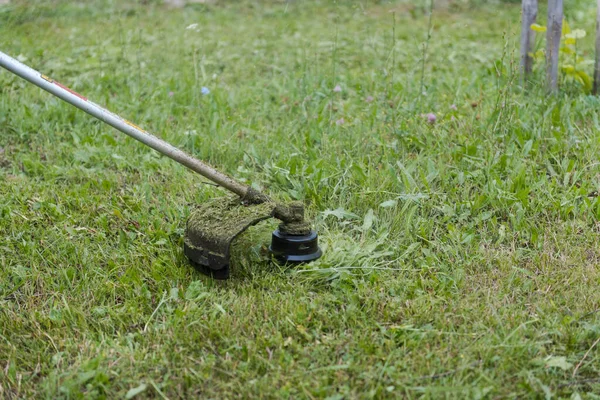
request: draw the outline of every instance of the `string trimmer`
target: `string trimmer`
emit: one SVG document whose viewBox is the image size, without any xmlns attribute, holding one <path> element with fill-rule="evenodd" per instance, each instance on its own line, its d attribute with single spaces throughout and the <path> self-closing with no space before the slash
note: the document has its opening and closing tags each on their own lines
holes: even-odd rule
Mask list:
<svg viewBox="0 0 600 400">
<path fill-rule="evenodd" d="M 274 201 L 266 195 L 232 178 L 144 130 L 138 126 L 92 102 L 85 97 L 43 74 L 36 71 L 0 51 L 0 66 L 128 135 L 237 195 L 240 198 L 207 202 L 199 206 L 191 213 L 186 226 L 184 241 L 184 253 L 194 266 L 203 272 L 219 279 L 229 278 L 229 259 L 231 243 L 236 237 L 250 226 L 268 218 L 274 217 L 283 221 L 273 233 L 269 250 L 280 261 L 290 263 L 308 262 L 319 258 L 322 253 L 318 246 L 318 238 L 316 233 L 304 218 L 304 205 L 300 202 L 293 202 L 289 204 L 281 204 Z"/>
</svg>

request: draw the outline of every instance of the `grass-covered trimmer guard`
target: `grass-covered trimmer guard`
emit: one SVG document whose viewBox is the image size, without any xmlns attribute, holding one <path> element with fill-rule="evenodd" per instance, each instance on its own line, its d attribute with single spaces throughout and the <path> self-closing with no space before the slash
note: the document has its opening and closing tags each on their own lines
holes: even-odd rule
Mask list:
<svg viewBox="0 0 600 400">
<path fill-rule="evenodd" d="M 222 173 L 205 163 L 147 132 L 136 125 L 101 107 L 80 94 L 23 64 L 0 51 L 0 66 L 80 109 L 205 177 L 239 196 L 238 198 L 219 199 L 207 202 L 197 207 L 191 214 L 187 222 L 184 243 L 184 252 L 193 265 L 203 272 L 219 279 L 229 278 L 229 254 L 231 242 L 248 227 L 268 218 L 274 217 L 282 221 L 278 229 L 273 232 L 270 251 L 279 260 L 283 262 L 296 263 L 312 261 L 320 257 L 322 253 L 318 246 L 318 238 L 316 233 L 304 219 L 304 207 L 302 203 L 280 204 L 274 201 L 264 194 Z"/>
</svg>

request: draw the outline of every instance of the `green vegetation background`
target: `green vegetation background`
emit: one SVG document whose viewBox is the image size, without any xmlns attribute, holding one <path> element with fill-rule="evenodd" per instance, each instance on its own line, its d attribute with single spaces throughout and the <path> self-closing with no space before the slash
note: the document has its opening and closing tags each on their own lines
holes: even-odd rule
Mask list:
<svg viewBox="0 0 600 400">
<path fill-rule="evenodd" d="M 552 98 L 544 93 L 540 64 L 524 92 L 518 74 L 519 4 L 455 2 L 434 9 L 429 41 L 427 3 L 358 1 L 222 2 L 171 9 L 158 2 L 14 2 L 0 8 L 0 49 L 240 179 L 283 199 L 306 200 L 326 254 L 316 263 L 289 271 L 266 261 L 265 246 L 275 222 L 263 224 L 237 243 L 233 280 L 215 283 L 190 268 L 181 252 L 184 222 L 193 205 L 224 193 L 178 165 L 4 71 L 0 71 L 0 398 L 247 397 L 335 398 L 390 397 L 458 398 L 534 397 L 595 398 L 600 390 L 598 237 L 600 209 L 597 192 L 600 183 L 598 99 L 584 93 L 575 82 L 561 81 L 561 92 Z M 593 58 L 594 3 L 579 1 L 566 5 L 568 23 L 589 33 L 578 48 L 584 58 Z"/>
</svg>

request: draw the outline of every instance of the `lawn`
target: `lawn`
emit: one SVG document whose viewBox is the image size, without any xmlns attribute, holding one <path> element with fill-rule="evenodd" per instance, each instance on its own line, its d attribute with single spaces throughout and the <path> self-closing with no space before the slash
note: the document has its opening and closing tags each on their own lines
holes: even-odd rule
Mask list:
<svg viewBox="0 0 600 400">
<path fill-rule="evenodd" d="M 41 0 L 0 5 L 0 49 L 176 145 L 280 200 L 303 200 L 319 234 L 324 256 L 315 263 L 291 269 L 270 262 L 265 250 L 276 220 L 257 226 L 235 242 L 232 279 L 216 282 L 190 268 L 182 249 L 185 221 L 195 204 L 226 194 L 194 173 L 7 72 L 0 69 L 0 398 L 362 398 L 599 398 L 600 386 L 600 250 L 600 160 L 600 99 L 587 94 L 576 82 L 562 80 L 560 92 L 551 97 L 543 91 L 543 65 L 538 65 L 530 82 L 522 86 L 518 69 L 519 4 L 457 1 L 437 7 L 430 20 L 427 7 L 415 1 L 224 1 L 169 9 L 160 0 L 143 3 L 114 1 L 75 2 Z M 594 2 L 576 1 L 566 7 L 568 23 L 589 33 L 577 46 L 583 58 L 593 58 Z"/>
</svg>

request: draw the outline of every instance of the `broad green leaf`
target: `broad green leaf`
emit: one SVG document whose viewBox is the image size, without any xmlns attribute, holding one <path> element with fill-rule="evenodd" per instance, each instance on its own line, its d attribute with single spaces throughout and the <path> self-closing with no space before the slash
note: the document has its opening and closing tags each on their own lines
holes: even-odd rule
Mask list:
<svg viewBox="0 0 600 400">
<path fill-rule="evenodd" d="M 530 140 L 526 142 L 523 148 L 522 154 L 525 156 L 528 155 L 532 148 L 533 144 L 533 140 Z"/>
<path fill-rule="evenodd" d="M 422 245 L 418 242 L 415 242 L 408 246 L 408 248 L 402 254 L 399 258 L 399 259 L 403 259 L 415 251 L 415 249 L 419 248 Z"/>
<path fill-rule="evenodd" d="M 417 183 L 416 182 L 406 167 L 399 161 L 396 162 L 396 163 L 405 177 L 406 178 L 402 180 L 405 185 L 408 189 L 412 189 L 417 187 Z"/>
<path fill-rule="evenodd" d="M 86 371 L 79 374 L 78 373 L 77 382 L 81 385 L 82 385 L 88 382 L 94 378 L 96 374 L 96 370 L 91 370 L 93 371 Z"/>
<path fill-rule="evenodd" d="M 143 383 L 138 386 L 129 390 L 126 394 L 125 399 L 127 399 L 128 400 L 133 398 L 147 389 L 147 385 Z"/>
<path fill-rule="evenodd" d="M 193 300 L 209 296 L 208 295 L 208 292 L 205 287 L 202 281 L 192 281 L 186 290 L 185 294 L 184 296 L 186 300 Z"/>
<path fill-rule="evenodd" d="M 347 211 L 340 207 L 334 210 L 325 210 L 322 214 L 326 217 L 331 215 L 336 217 L 339 219 L 355 219 L 359 216 L 355 214 Z"/>
<path fill-rule="evenodd" d="M 227 312 L 223 306 L 217 303 L 215 303 L 214 306 L 222 315 L 226 315 L 227 313 Z"/>
<path fill-rule="evenodd" d="M 351 167 L 351 170 L 358 175 L 361 179 L 365 180 L 368 179 L 368 178 L 363 169 L 361 166 L 355 163 L 353 163 Z"/>
<path fill-rule="evenodd" d="M 423 199 L 428 199 L 429 195 L 421 193 L 415 193 L 413 194 L 402 194 L 398 196 L 399 201 L 400 200 L 406 200 L 411 201 L 418 202 Z"/>
<path fill-rule="evenodd" d="M 549 356 L 545 361 L 546 368 L 559 368 L 563 370 L 569 370 L 573 365 L 567 361 L 565 356 Z"/>
<path fill-rule="evenodd" d="M 544 26 L 540 25 L 536 23 L 535 23 L 530 26 L 530 27 L 533 31 L 540 32 L 546 32 L 547 28 Z"/>
<path fill-rule="evenodd" d="M 374 214 L 373 209 L 369 209 L 364 218 L 363 225 L 361 231 L 366 232 L 370 230 L 373 224 L 374 218 Z"/>
<path fill-rule="evenodd" d="M 387 200 L 389 201 L 385 201 L 378 205 L 381 207 L 385 208 L 394 207 L 397 205 L 398 201 L 396 200 Z"/>
<path fill-rule="evenodd" d="M 480 214 L 479 219 L 481 221 L 485 221 L 489 219 L 493 216 L 493 212 L 491 211 L 487 211 Z"/>
</svg>

